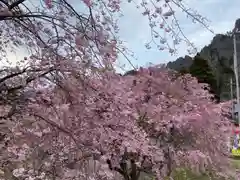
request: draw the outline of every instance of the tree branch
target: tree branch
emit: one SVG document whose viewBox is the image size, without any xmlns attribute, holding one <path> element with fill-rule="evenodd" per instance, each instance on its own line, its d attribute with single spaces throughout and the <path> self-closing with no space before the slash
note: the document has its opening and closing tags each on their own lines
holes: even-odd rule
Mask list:
<svg viewBox="0 0 240 180">
<path fill-rule="evenodd" d="M 13 8 L 18 6 L 20 4 L 24 2 L 26 0 L 18 0 L 14 2 L 9 6 L 8 7 L 9 10 L 13 9 Z"/>
</svg>

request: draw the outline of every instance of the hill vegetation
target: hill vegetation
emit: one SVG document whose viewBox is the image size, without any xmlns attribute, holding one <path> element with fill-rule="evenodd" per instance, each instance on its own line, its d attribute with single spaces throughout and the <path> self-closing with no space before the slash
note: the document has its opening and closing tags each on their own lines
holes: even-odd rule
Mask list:
<svg viewBox="0 0 240 180">
<path fill-rule="evenodd" d="M 225 34 L 219 34 L 214 37 L 210 44 L 205 46 L 198 54 L 197 56 L 207 61 L 209 68 L 207 69 L 213 71 L 209 74 L 209 79 L 213 79 L 213 75 L 216 82 L 212 80 L 207 83 L 211 86 L 211 91 L 215 94 L 217 99 L 223 101 L 231 99 L 230 88 L 230 78 L 233 77 L 234 72 L 233 71 L 233 42 L 232 37 L 230 31 Z M 185 56 L 184 58 L 182 57 L 178 58 L 176 61 L 170 62 L 167 65 L 168 68 L 176 70 L 180 72 L 190 72 L 193 76 L 197 77 L 195 73 L 188 68 L 195 66 L 196 69 L 196 63 L 192 66 L 196 57 Z M 199 68 L 205 68 L 201 65 L 199 64 Z M 234 77 L 233 80 L 234 82 Z"/>
</svg>

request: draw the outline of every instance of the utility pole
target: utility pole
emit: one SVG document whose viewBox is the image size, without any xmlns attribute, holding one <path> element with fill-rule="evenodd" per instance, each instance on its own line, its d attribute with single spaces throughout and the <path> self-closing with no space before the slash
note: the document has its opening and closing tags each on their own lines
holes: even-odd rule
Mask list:
<svg viewBox="0 0 240 180">
<path fill-rule="evenodd" d="M 233 99 L 233 80 L 231 76 L 230 78 L 230 93 L 232 94 L 230 94 L 232 101 Z"/>
<path fill-rule="evenodd" d="M 234 105 L 235 107 L 233 100 L 234 96 L 233 98 L 233 80 L 231 76 L 230 79 L 230 98 L 232 101 L 232 118 L 236 117 L 234 115 Z"/>
<path fill-rule="evenodd" d="M 237 104 L 240 104 L 240 100 L 239 87 L 239 83 L 238 68 L 237 55 L 236 40 L 236 36 L 235 31 L 233 36 L 234 52 L 234 70 L 236 82 L 236 88 L 237 100 Z"/>
<path fill-rule="evenodd" d="M 238 114 L 237 108 L 237 104 L 235 103 L 238 103 L 234 100 L 234 96 L 233 87 L 234 87 L 233 82 L 233 76 L 231 76 L 230 79 L 230 98 L 232 101 L 231 105 L 232 109 L 232 119 L 233 123 L 238 123 L 237 112 Z"/>
<path fill-rule="evenodd" d="M 235 26 L 233 32 L 233 37 L 234 53 L 234 71 L 236 83 L 236 91 L 237 99 L 237 103 L 235 107 L 235 111 L 237 111 L 238 115 L 238 124 L 240 124 L 240 102 L 239 81 L 238 67 L 237 50 L 237 45 L 236 36 L 239 36 L 240 34 L 240 23 L 239 25 L 240 19 L 238 19 L 237 21 L 236 19 Z M 239 39 L 238 37 L 237 39 Z"/>
</svg>

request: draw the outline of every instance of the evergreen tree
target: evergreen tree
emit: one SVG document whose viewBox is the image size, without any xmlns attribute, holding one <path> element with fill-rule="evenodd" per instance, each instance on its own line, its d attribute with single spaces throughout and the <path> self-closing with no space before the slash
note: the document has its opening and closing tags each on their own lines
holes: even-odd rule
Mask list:
<svg viewBox="0 0 240 180">
<path fill-rule="evenodd" d="M 188 69 L 187 68 L 183 68 L 178 72 L 182 75 L 190 73 Z"/>
<path fill-rule="evenodd" d="M 127 76 L 130 75 L 134 76 L 137 75 L 138 71 L 134 70 L 129 70 L 131 71 L 127 71 L 123 76 Z"/>
<path fill-rule="evenodd" d="M 210 93 L 214 94 L 215 98 L 215 99 L 218 103 L 220 101 L 220 97 L 218 92 L 217 89 L 217 82 L 213 72 L 207 61 L 208 60 L 203 59 L 198 53 L 194 58 L 193 64 L 191 65 L 189 69 L 189 73 L 193 76 L 197 78 L 199 83 L 205 83 L 209 84 L 210 88 Z"/>
</svg>

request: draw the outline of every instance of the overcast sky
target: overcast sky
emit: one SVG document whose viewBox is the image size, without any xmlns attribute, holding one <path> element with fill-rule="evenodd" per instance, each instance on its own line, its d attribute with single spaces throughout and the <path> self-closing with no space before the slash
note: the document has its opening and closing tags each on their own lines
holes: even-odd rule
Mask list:
<svg viewBox="0 0 240 180">
<path fill-rule="evenodd" d="M 142 15 L 131 7 L 127 7 L 124 12 L 126 15 L 121 19 L 120 24 L 122 29 L 121 36 L 128 41 L 128 45 L 136 54 L 138 60 L 132 60 L 135 65 L 143 66 L 150 62 L 154 64 L 165 63 L 174 60 L 180 56 L 185 56 L 187 53 L 185 44 L 181 44 L 178 49 L 178 56 L 172 56 L 167 52 L 163 52 L 156 49 L 146 50 L 144 44 L 150 38 L 149 36 L 150 34 L 148 26 L 148 21 L 143 19 Z M 186 3 L 188 3 L 189 7 L 193 8 L 199 12 L 202 15 L 206 17 L 211 21 L 209 25 L 214 31 L 214 33 L 224 33 L 233 29 L 234 24 L 236 19 L 240 17 L 240 0 L 233 0 L 229 1 L 225 0 L 190 0 Z M 199 25 L 193 24 L 190 20 L 186 18 L 185 14 L 181 12 L 177 12 L 177 16 L 182 26 L 186 36 L 192 41 L 199 50 L 204 46 L 209 44 L 214 35 L 210 32 Z"/>
<path fill-rule="evenodd" d="M 150 32 L 147 19 L 143 17 L 139 11 L 132 5 L 128 3 L 126 3 L 122 6 L 124 15 L 119 21 L 120 25 L 120 37 L 127 42 L 128 47 L 135 53 L 137 60 L 131 59 L 134 65 L 143 66 L 150 62 L 154 64 L 165 63 L 176 59 L 177 57 L 186 55 L 186 45 L 183 43 L 178 46 L 178 55 L 172 56 L 167 52 L 157 50 L 159 49 L 154 48 L 147 50 L 144 45 L 150 38 Z M 214 33 L 224 33 L 227 31 L 232 30 L 236 19 L 240 17 L 240 0 L 225 1 L 227 0 L 184 0 L 187 1 L 188 6 L 195 9 L 202 15 L 206 17 L 211 21 L 209 25 L 214 31 Z M 179 21 L 184 32 L 188 39 L 192 41 L 199 50 L 205 45 L 209 44 L 214 35 L 206 29 L 200 25 L 194 24 L 188 19 L 187 19 L 185 14 L 179 11 L 176 14 Z M 15 61 L 24 55 L 22 52 L 17 52 L 17 55 L 12 54 L 8 57 Z M 120 56 L 120 61 L 127 64 L 126 60 Z M 126 68 L 128 69 L 131 67 L 127 65 Z M 78 4 L 82 6 L 82 3 Z M 31 0 L 34 1 L 39 1 L 37 0 Z"/>
</svg>

